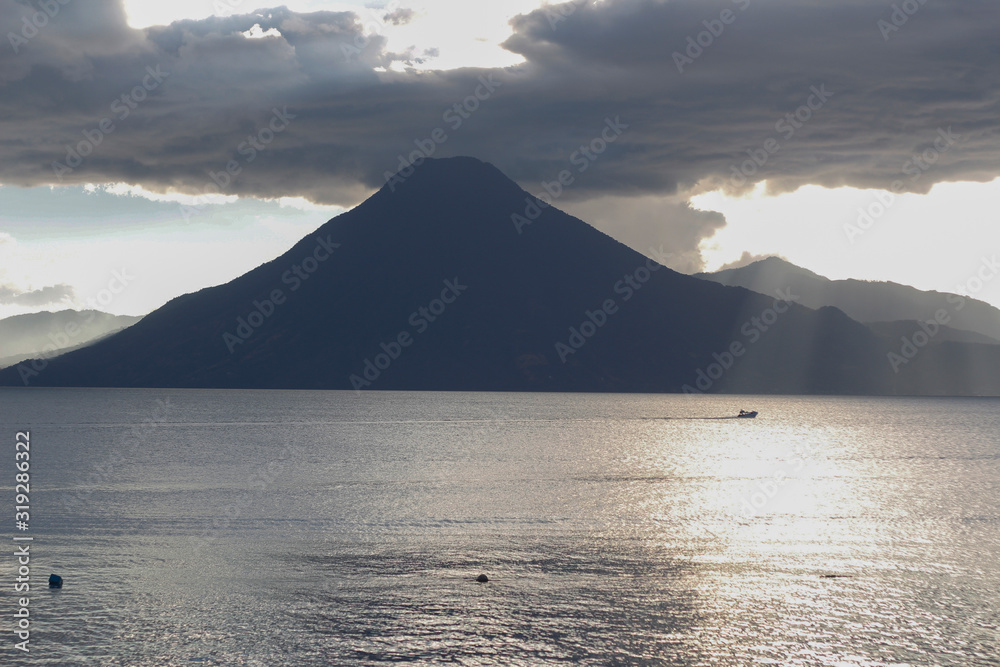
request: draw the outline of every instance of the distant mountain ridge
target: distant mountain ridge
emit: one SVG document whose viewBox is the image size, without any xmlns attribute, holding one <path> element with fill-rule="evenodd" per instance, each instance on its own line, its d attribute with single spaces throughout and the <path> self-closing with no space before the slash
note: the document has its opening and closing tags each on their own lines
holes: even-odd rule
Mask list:
<svg viewBox="0 0 1000 667">
<path fill-rule="evenodd" d="M 79 311 L 66 309 L 53 312 L 48 311 L 11 316 L 0 320 L 0 368 L 13 364 L 35 355 L 53 356 L 78 348 L 133 324 L 141 317 L 116 315 L 94 310 Z"/>
<path fill-rule="evenodd" d="M 808 309 L 784 288 L 765 295 L 676 273 L 524 191 L 493 166 L 472 158 L 431 159 L 399 176 L 357 207 L 327 222 L 277 258 L 228 283 L 178 297 L 127 329 L 95 344 L 51 360 L 43 372 L 24 378 L 22 365 L 0 371 L 0 385 L 435 390 L 478 391 L 716 392 L 808 394 L 1000 394 L 1000 346 L 951 343 L 926 347 L 895 369 L 888 363 L 894 345 L 835 308 Z"/>
<path fill-rule="evenodd" d="M 864 324 L 876 333 L 894 341 L 902 338 L 911 336 L 917 331 L 921 330 L 920 322 L 926 320 L 899 320 L 888 322 L 868 322 Z M 978 333 L 950 327 L 946 325 L 940 325 L 934 336 L 935 343 L 950 342 L 995 345 L 1000 345 L 1000 341 L 991 338 Z"/>
<path fill-rule="evenodd" d="M 940 292 L 924 291 L 908 286 L 890 282 L 875 282 L 856 280 L 831 280 L 777 257 L 769 257 L 744 266 L 711 273 L 699 273 L 696 277 L 731 286 L 738 286 L 767 294 L 778 288 L 791 288 L 800 298 L 800 303 L 811 308 L 830 306 L 838 308 L 852 318 L 863 323 L 884 323 L 876 328 L 887 333 L 896 331 L 888 323 L 902 321 L 920 321 L 933 320 L 939 310 L 944 309 L 948 316 L 947 329 L 978 333 L 982 338 L 952 334 L 942 335 L 940 339 L 967 342 L 1000 343 L 1000 310 L 987 303 L 970 297 Z"/>
</svg>

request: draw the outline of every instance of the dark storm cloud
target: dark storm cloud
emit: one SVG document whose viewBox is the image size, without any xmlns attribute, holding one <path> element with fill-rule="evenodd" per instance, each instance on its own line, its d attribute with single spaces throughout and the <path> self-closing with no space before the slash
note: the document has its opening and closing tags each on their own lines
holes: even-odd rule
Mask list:
<svg viewBox="0 0 1000 667">
<path fill-rule="evenodd" d="M 264 196 L 302 195 L 323 203 L 352 204 L 399 167 L 399 156 L 434 144 L 435 156 L 469 154 L 492 162 L 535 193 L 566 169 L 575 177 L 563 201 L 609 196 L 663 196 L 711 182 L 750 183 L 767 177 L 778 190 L 809 183 L 887 188 L 899 180 L 905 189 L 925 190 L 938 180 L 991 179 L 1000 172 L 1000 41 L 1000 7 L 981 0 L 906 0 L 917 11 L 894 17 L 890 2 L 793 0 L 683 1 L 623 0 L 553 6 L 516 18 L 506 48 L 527 58 L 525 65 L 504 70 L 463 69 L 444 72 L 377 72 L 374 68 L 415 61 L 412 54 L 387 54 L 384 40 L 353 13 L 296 13 L 283 8 L 141 30 L 128 29 L 117 0 L 75 0 L 64 5 L 27 39 L 23 34 L 38 8 L 12 0 L 0 0 L 0 129 L 0 182 L 22 184 L 126 181 L 156 190 L 206 191 L 213 172 L 225 193 Z M 693 237 L 705 236 L 721 221 L 680 211 L 686 225 L 698 219 Z M 248 39 L 239 34 L 255 26 L 282 36 Z M 68 172 L 53 167 L 78 161 L 71 152 L 82 145 L 78 165 Z M 438 127 L 448 136 L 442 144 L 426 143 Z M 618 123 L 613 142 L 607 140 L 609 123 Z"/>
<path fill-rule="evenodd" d="M 31 307 L 35 307 L 58 303 L 66 299 L 73 299 L 76 293 L 71 285 L 60 284 L 29 291 L 24 291 L 11 286 L 0 285 L 0 304 L 7 305 L 17 305 Z"/>
<path fill-rule="evenodd" d="M 635 0 L 582 6 L 563 21 L 553 21 L 552 11 L 540 11 L 515 20 L 516 33 L 506 45 L 574 91 L 590 89 L 627 102 L 634 149 L 620 159 L 636 174 L 630 181 L 653 187 L 688 186 L 712 176 L 734 184 L 769 178 L 778 190 L 808 183 L 886 188 L 901 178 L 909 189 L 926 190 L 936 180 L 996 177 L 998 99 L 1000 95 L 999 49 L 994 38 L 1000 25 L 1000 6 L 974 1 L 911 3 L 919 9 L 885 39 L 878 22 L 894 18 L 891 3 L 739 0 L 732 2 L 660 2 Z M 930 149 L 940 130 L 951 127 L 963 146 L 943 153 L 927 175 L 913 183 L 903 169 L 914 153 Z"/>
</svg>

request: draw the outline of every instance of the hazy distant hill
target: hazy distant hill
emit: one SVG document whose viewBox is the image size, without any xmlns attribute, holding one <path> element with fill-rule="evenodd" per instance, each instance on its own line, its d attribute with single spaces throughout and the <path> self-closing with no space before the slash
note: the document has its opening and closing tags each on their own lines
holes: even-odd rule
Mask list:
<svg viewBox="0 0 1000 667">
<path fill-rule="evenodd" d="M 139 317 L 114 315 L 94 310 L 75 311 L 67 309 L 55 312 L 42 312 L 18 315 L 0 320 L 0 368 L 43 353 L 47 356 L 78 348 L 102 337 L 138 322 Z"/>
<path fill-rule="evenodd" d="M 991 338 L 975 332 L 952 328 L 946 325 L 941 325 L 935 333 L 933 340 L 937 343 L 950 342 L 1000 345 L 1000 341 Z M 915 320 L 899 320 L 890 322 L 876 322 L 864 323 L 873 331 L 894 341 L 904 337 L 910 337 L 917 331 L 921 329 L 919 321 Z"/>
<path fill-rule="evenodd" d="M 977 339 L 943 332 L 936 340 L 957 340 L 961 342 L 1000 342 L 1000 310 L 983 301 L 941 292 L 925 291 L 897 283 L 854 280 L 831 280 L 776 257 L 770 257 L 742 267 L 711 273 L 696 274 L 699 277 L 726 285 L 740 286 L 768 295 L 776 289 L 790 288 L 800 298 L 800 303 L 812 308 L 831 306 L 838 308 L 854 319 L 865 323 L 907 321 L 924 321 L 934 318 L 938 309 L 946 309 L 948 318 L 947 328 L 977 333 L 986 338 Z M 894 333 L 894 326 L 887 324 L 878 328 L 882 331 Z M 901 330 L 912 329 L 912 322 L 903 326 Z"/>
<path fill-rule="evenodd" d="M 1000 346 L 951 344 L 926 348 L 895 374 L 886 359 L 892 348 L 886 340 L 834 308 L 811 309 L 737 287 L 728 287 L 671 271 L 554 207 L 538 208 L 539 202 L 491 165 L 467 157 L 426 161 L 408 176 L 402 174 L 362 204 L 325 224 L 279 257 L 226 284 L 176 298 L 131 327 L 93 345 L 52 360 L 29 384 L 65 386 L 316 388 L 351 389 L 601 391 L 678 392 L 686 386 L 713 391 L 783 393 L 1000 393 Z M 17 369 L 0 370 L 0 384 L 22 385 Z"/>
</svg>

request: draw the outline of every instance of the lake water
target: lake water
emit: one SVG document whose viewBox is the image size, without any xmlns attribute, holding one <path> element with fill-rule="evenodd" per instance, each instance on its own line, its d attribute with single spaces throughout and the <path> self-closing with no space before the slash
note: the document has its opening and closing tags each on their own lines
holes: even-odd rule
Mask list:
<svg viewBox="0 0 1000 667">
<path fill-rule="evenodd" d="M 7 528 L 1 564 L 3 665 L 367 665 L 389 663 L 484 665 L 1000 665 L 1000 400 L 527 394 L 297 392 L 170 390 L 0 389 L 1 466 Z M 31 428 L 31 653 L 14 650 L 14 433 Z M 43 583 L 51 571 L 63 575 L 64 588 L 50 591 Z M 742 407 L 761 411 L 756 420 L 726 419 Z"/>
</svg>

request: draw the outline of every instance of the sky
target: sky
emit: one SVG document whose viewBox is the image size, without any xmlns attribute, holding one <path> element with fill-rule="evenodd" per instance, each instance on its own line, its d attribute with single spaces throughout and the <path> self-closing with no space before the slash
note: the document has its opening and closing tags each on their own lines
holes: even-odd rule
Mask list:
<svg viewBox="0 0 1000 667">
<path fill-rule="evenodd" d="M 242 0 L 50 0 L 0 0 L 0 316 L 92 305 L 116 314 L 144 315 L 175 296 L 227 281 L 280 254 L 309 232 L 372 194 L 442 127 L 448 139 L 433 146 L 433 156 L 471 155 L 490 162 L 537 195 L 566 168 L 577 175 L 555 204 L 644 253 L 651 247 L 673 254 L 671 268 L 692 274 L 775 254 L 830 278 L 886 280 L 942 291 L 962 292 L 1000 252 L 996 202 L 1000 193 L 1000 6 L 991 0 L 862 1 L 856 0 L 582 0 L 544 5 L 526 0 L 478 3 L 443 0 L 386 3 L 295 1 L 270 9 Z M 1000 281 L 978 281 L 972 295 L 1000 306 Z"/>
</svg>

